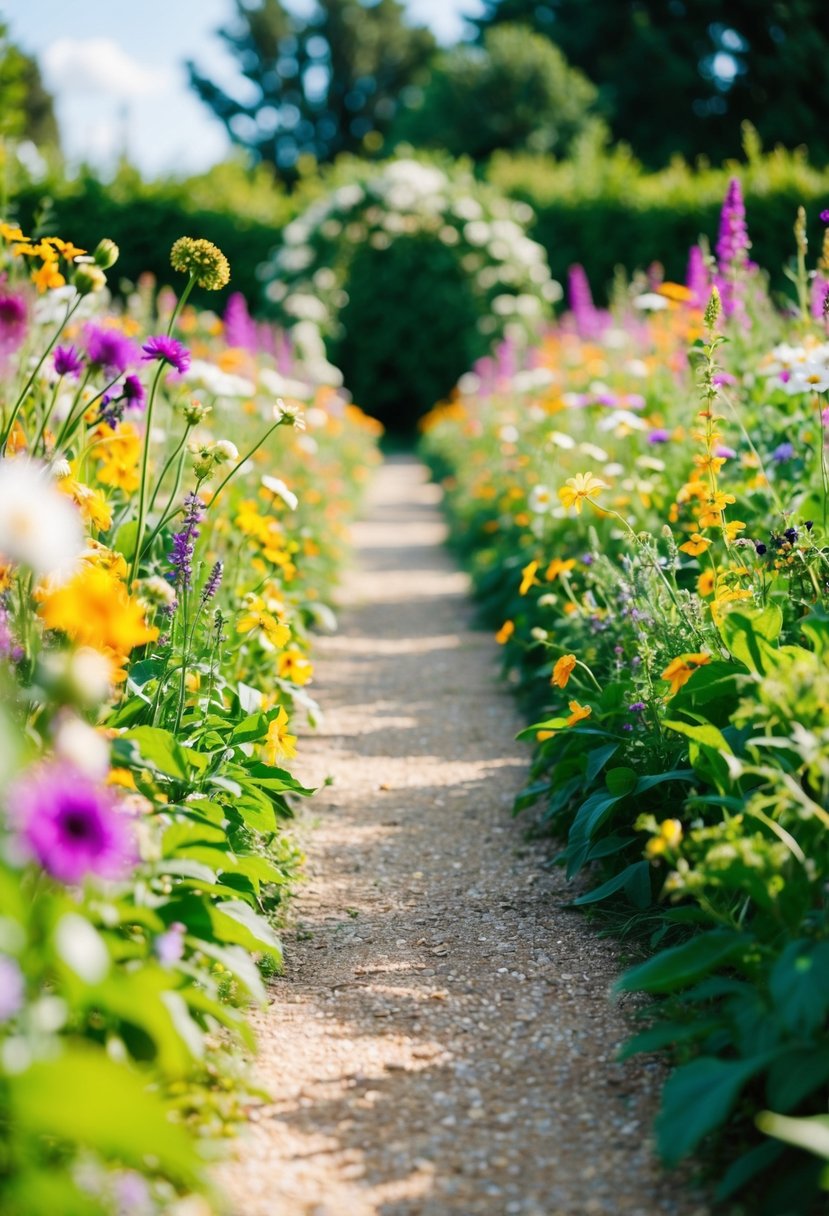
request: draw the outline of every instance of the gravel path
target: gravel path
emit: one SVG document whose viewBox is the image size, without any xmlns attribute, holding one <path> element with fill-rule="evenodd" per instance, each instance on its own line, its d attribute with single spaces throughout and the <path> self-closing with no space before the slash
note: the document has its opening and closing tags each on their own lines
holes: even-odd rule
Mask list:
<svg viewBox="0 0 829 1216">
<path fill-rule="evenodd" d="M 542 848 L 525 843 L 526 822 L 511 819 L 511 802 L 527 773 L 528 753 L 511 739 L 522 724 L 509 695 L 497 684 L 497 649 L 489 634 L 471 629 L 466 580 L 441 546 L 444 527 L 423 467 L 408 458 L 389 460 L 376 479 L 367 517 L 355 530 L 358 566 L 347 584 L 341 632 L 321 641 L 315 691 L 326 712 L 320 732 L 302 741 L 305 779 L 330 784 L 313 799 L 304 841 L 310 859 L 286 941 L 286 973 L 272 987 L 273 1004 L 257 1019 L 260 1048 L 256 1077 L 277 1100 L 254 1109 L 235 1161 L 220 1172 L 235 1216 L 617 1216 L 705 1216 L 676 1178 L 661 1175 L 649 1155 L 649 1133 L 657 1078 L 653 1063 L 616 1064 L 613 1053 L 627 1032 L 624 1017 L 607 999 L 616 970 L 613 945 L 598 939 L 578 914 L 563 910 L 564 879 L 540 868 Z"/>
</svg>

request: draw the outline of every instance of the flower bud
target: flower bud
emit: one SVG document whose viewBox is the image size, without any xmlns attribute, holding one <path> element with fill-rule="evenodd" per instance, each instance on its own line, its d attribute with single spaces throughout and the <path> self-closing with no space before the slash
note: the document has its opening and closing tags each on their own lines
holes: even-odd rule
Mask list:
<svg viewBox="0 0 829 1216">
<path fill-rule="evenodd" d="M 119 257 L 120 251 L 118 245 L 109 238 L 104 238 L 98 244 L 93 253 L 94 261 L 97 266 L 104 271 L 109 269 L 115 264 Z"/>
<path fill-rule="evenodd" d="M 713 329 L 719 316 L 721 308 L 720 294 L 718 289 L 715 285 L 711 291 L 710 297 L 704 313 L 704 322 L 707 328 Z"/>
<path fill-rule="evenodd" d="M 72 277 L 73 285 L 82 297 L 102 290 L 106 285 L 106 276 L 100 266 L 86 264 L 77 266 Z"/>
</svg>

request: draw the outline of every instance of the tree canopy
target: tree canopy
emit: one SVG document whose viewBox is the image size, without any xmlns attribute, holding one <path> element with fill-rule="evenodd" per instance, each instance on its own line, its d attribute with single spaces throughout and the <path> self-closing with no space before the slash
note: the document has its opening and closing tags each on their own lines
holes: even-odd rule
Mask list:
<svg viewBox="0 0 829 1216">
<path fill-rule="evenodd" d="M 189 80 L 197 93 L 225 125 L 232 140 L 290 179 L 304 156 L 326 164 L 342 152 L 377 152 L 396 114 L 402 94 L 422 75 L 436 47 L 430 31 L 405 24 L 403 5 L 397 0 L 378 0 L 373 5 L 356 0 L 318 0 L 308 16 L 295 15 L 279 0 L 235 0 L 235 19 L 217 32 L 242 69 L 239 94 L 228 92 L 206 77 L 192 61 L 188 63 Z"/>
<path fill-rule="evenodd" d="M 563 154 L 588 121 L 598 92 L 582 72 L 570 66 L 560 51 L 549 40 L 523 27 L 504 23 L 486 31 L 482 47 L 462 43 L 437 58 L 418 104 L 402 110 L 392 134 L 419 147 L 440 146 L 455 156 L 468 155 L 479 161 L 499 150 L 521 149 L 541 153 Z"/>
<path fill-rule="evenodd" d="M 553 40 L 573 64 L 584 70 L 597 85 L 616 137 L 628 140 L 647 164 L 662 164 L 677 152 L 690 156 L 706 154 L 712 161 L 739 154 L 741 122 L 751 120 L 765 144 L 807 145 L 813 162 L 829 162 L 829 129 L 824 118 L 829 108 L 829 8 L 825 0 L 681 0 L 493 0 L 484 0 L 484 14 L 474 22 L 482 39 L 490 26 L 520 21 Z"/>
<path fill-rule="evenodd" d="M 59 135 L 51 96 L 44 87 L 36 60 L 24 52 L 10 40 L 7 24 L 0 21 L 0 137 L 30 140 L 40 147 L 59 147 Z"/>
</svg>

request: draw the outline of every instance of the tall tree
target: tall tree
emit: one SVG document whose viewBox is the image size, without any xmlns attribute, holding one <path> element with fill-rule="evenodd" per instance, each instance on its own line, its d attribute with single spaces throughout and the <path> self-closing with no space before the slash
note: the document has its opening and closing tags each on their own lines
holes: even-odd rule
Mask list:
<svg viewBox="0 0 829 1216">
<path fill-rule="evenodd" d="M 596 89 L 580 70 L 572 68 L 551 41 L 521 26 L 498 25 L 486 31 L 481 48 L 462 43 L 437 58 L 418 103 L 402 110 L 391 135 L 420 146 L 439 146 L 456 156 L 467 155 L 479 161 L 498 149 L 522 149 L 543 153 L 565 154 L 573 138 L 588 124 L 596 98 Z"/>
<path fill-rule="evenodd" d="M 572 63 L 581 68 L 597 83 L 616 136 L 628 140 L 643 159 L 652 164 L 665 163 L 673 153 L 706 154 L 713 159 L 739 153 L 742 120 L 750 119 L 766 143 L 807 144 L 815 162 L 829 162 L 829 67 L 829 4 L 823 0 L 590 0 L 486 0 L 483 15 L 475 21 L 480 35 L 493 24 L 519 21 L 552 38 Z"/>
<path fill-rule="evenodd" d="M 270 163 L 284 176 L 294 176 L 300 157 L 311 156 L 321 163 L 332 161 L 340 152 L 378 150 L 406 90 L 423 74 L 436 46 L 429 30 L 405 24 L 403 4 L 396 0 L 379 0 L 371 5 L 357 0 L 319 0 L 308 17 L 289 12 L 280 0 L 236 0 L 234 21 L 217 32 L 238 63 L 244 80 L 238 95 L 225 91 L 200 72 L 194 62 L 187 63 L 191 86 L 224 124 L 235 143 L 251 151 L 256 159 Z"/>
<path fill-rule="evenodd" d="M 52 98 L 43 85 L 37 61 L 23 51 L 11 41 L 6 24 L 0 20 L 0 137 L 30 140 L 38 146 L 57 148 L 59 144 L 58 126 L 55 117 Z"/>
</svg>

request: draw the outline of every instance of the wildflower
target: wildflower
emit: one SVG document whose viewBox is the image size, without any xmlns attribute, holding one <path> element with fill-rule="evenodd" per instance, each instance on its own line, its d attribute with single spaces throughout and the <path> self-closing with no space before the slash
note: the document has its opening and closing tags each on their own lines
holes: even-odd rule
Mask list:
<svg viewBox="0 0 829 1216">
<path fill-rule="evenodd" d="M 771 452 L 770 457 L 775 463 L 783 463 L 792 459 L 795 454 L 795 450 L 794 446 L 791 442 L 785 441 L 780 444 Z"/>
<path fill-rule="evenodd" d="M 711 656 L 704 653 L 693 653 L 679 655 L 671 661 L 661 674 L 661 678 L 671 685 L 671 696 L 675 695 L 688 681 L 699 667 L 710 663 Z"/>
<path fill-rule="evenodd" d="M 39 269 L 31 271 L 31 279 L 40 294 L 44 293 L 51 289 L 64 287 L 67 279 L 59 272 L 57 261 L 50 259 L 44 261 Z"/>
<path fill-rule="evenodd" d="M 575 567 L 576 563 L 575 559 L 561 559 L 555 558 L 550 563 L 545 572 L 545 579 L 549 582 L 553 582 L 560 575 L 568 573 Z M 590 565 L 592 560 L 588 554 L 582 559 L 585 564 Z"/>
<path fill-rule="evenodd" d="M 551 491 L 547 486 L 541 485 L 536 485 L 531 490 L 528 501 L 528 505 L 531 511 L 538 514 L 542 514 L 548 512 L 553 504 L 553 496 Z"/>
<path fill-rule="evenodd" d="M 559 489 L 558 494 L 561 501 L 565 507 L 574 507 L 577 513 L 581 512 L 582 502 L 590 499 L 602 490 L 607 488 L 607 484 L 592 475 L 591 471 L 568 479 L 563 487 Z"/>
<path fill-rule="evenodd" d="M 26 335 L 27 325 L 27 309 L 24 295 L 2 289 L 0 293 L 0 363 L 5 364 L 6 360 L 21 346 Z"/>
<path fill-rule="evenodd" d="M 277 668 L 279 677 L 301 687 L 310 681 L 313 675 L 313 667 L 311 663 L 299 650 L 289 649 L 282 653 L 277 660 Z"/>
<path fill-rule="evenodd" d="M 506 644 L 513 635 L 515 631 L 515 623 L 511 620 L 507 620 L 495 634 L 495 639 L 498 644 L 502 645 Z"/>
<path fill-rule="evenodd" d="M 718 285 L 724 317 L 744 314 L 743 287 L 737 281 L 739 274 L 747 267 L 747 254 L 750 247 L 745 219 L 745 210 L 740 182 L 737 178 L 731 178 L 721 212 L 718 239 L 716 247 L 719 275 Z"/>
<path fill-rule="evenodd" d="M 269 492 L 277 497 L 293 512 L 297 509 L 299 501 L 297 495 L 293 493 L 281 479 L 275 478 L 269 475 L 263 475 L 261 479 L 261 483 Z"/>
<path fill-rule="evenodd" d="M 680 551 L 685 552 L 692 556 L 697 556 L 705 552 L 713 542 L 709 539 L 704 537 L 696 531 L 691 536 L 688 541 L 679 546 Z"/>
<path fill-rule="evenodd" d="M 654 860 L 663 855 L 666 851 L 676 849 L 682 840 L 683 830 L 681 822 L 676 819 L 665 819 L 659 826 L 659 832 L 650 839 L 645 847 L 644 854 L 647 859 Z"/>
<path fill-rule="evenodd" d="M 57 488 L 43 467 L 20 457 L 0 460 L 0 555 L 8 561 L 21 563 L 41 575 L 47 575 L 54 579 L 65 578 L 71 573 L 84 548 L 80 513 Z"/>
<path fill-rule="evenodd" d="M 69 376 L 76 378 L 83 369 L 84 364 L 79 351 L 72 345 L 56 347 L 53 357 L 54 369 L 58 377 Z"/>
<path fill-rule="evenodd" d="M 263 603 L 255 597 L 248 607 L 248 611 L 238 620 L 236 627 L 237 633 L 248 633 L 255 629 L 261 631 L 269 645 L 276 649 L 280 649 L 285 646 L 290 637 L 290 628 L 284 624 L 280 624 L 271 612 L 267 611 Z"/>
<path fill-rule="evenodd" d="M 764 542 L 758 541 L 754 542 L 755 551 L 758 556 L 763 556 L 768 552 L 767 546 Z"/>
<path fill-rule="evenodd" d="M 519 594 L 523 596 L 527 594 L 531 587 L 538 585 L 536 575 L 539 565 L 538 560 L 533 560 L 521 570 L 522 577 L 519 589 Z"/>
<path fill-rule="evenodd" d="M 153 946 L 154 953 L 163 967 L 168 968 L 173 966 L 183 957 L 185 945 L 184 939 L 187 927 L 181 922 L 173 922 L 165 932 L 156 937 Z"/>
<path fill-rule="evenodd" d="M 112 377 L 123 374 L 131 364 L 137 361 L 138 352 L 134 343 L 118 330 L 102 328 L 94 325 L 88 325 L 85 334 L 87 358 L 91 366 L 99 368 Z"/>
<path fill-rule="evenodd" d="M 592 713 L 592 707 L 580 705 L 577 700 L 570 700 L 568 707 L 570 711 L 570 715 L 566 722 L 566 726 L 572 726 L 589 717 Z"/>
<path fill-rule="evenodd" d="M 239 453 L 235 444 L 228 440 L 219 440 L 214 445 L 213 452 L 217 463 L 221 463 L 233 461 L 237 461 L 239 457 Z"/>
<path fill-rule="evenodd" d="M 669 442 L 671 437 L 671 432 L 664 428 L 655 428 L 648 433 L 648 442 L 653 445 L 661 444 Z"/>
<path fill-rule="evenodd" d="M 577 664 L 576 656 L 570 653 L 559 658 L 554 667 L 552 675 L 551 683 L 561 689 L 565 688 Z"/>
<path fill-rule="evenodd" d="M 698 594 L 704 597 L 712 594 L 715 588 L 715 577 L 713 571 L 708 570 L 701 573 L 697 581 L 697 590 Z"/>
<path fill-rule="evenodd" d="M 710 290 L 709 277 L 703 252 L 698 243 L 690 247 L 686 277 L 687 287 L 692 297 L 692 301 L 697 308 L 703 309 L 708 299 Z"/>
<path fill-rule="evenodd" d="M 180 342 L 176 339 L 165 335 L 156 335 L 149 338 L 142 346 L 142 358 L 146 361 L 152 361 L 157 360 L 174 368 L 177 373 L 184 374 L 189 367 L 191 358 L 189 350 Z"/>
<path fill-rule="evenodd" d="M 78 884 L 88 877 L 115 878 L 123 876 L 136 861 L 136 852 L 128 818 L 119 810 L 113 795 L 82 773 L 63 764 L 52 763 L 29 773 L 15 785 L 10 803 L 17 821 L 21 840 L 41 867 L 56 880 L 69 884 Z"/>
<path fill-rule="evenodd" d="M 269 724 L 267 735 L 263 746 L 266 763 L 274 767 L 279 758 L 291 759 L 296 755 L 296 745 L 297 737 L 288 733 L 289 718 L 284 707 L 280 706 L 277 714 Z"/>
<path fill-rule="evenodd" d="M 638 701 L 628 705 L 628 711 L 632 713 L 639 713 L 644 712 L 647 707 L 646 703 L 642 701 Z"/>
<path fill-rule="evenodd" d="M 203 238 L 181 237 L 172 246 L 170 260 L 174 270 L 191 275 L 197 285 L 207 290 L 220 290 L 230 281 L 230 268 L 227 258 L 215 244 Z"/>
<path fill-rule="evenodd" d="M 228 298 L 223 317 L 225 339 L 229 347 L 247 350 L 253 353 L 257 353 L 259 347 L 256 323 L 250 315 L 245 297 L 241 292 L 234 292 Z"/>
<path fill-rule="evenodd" d="M 99 432 L 99 436 L 106 436 L 105 441 L 98 444 L 94 450 L 94 456 L 99 463 L 97 478 L 101 484 L 130 493 L 136 490 L 140 484 L 139 465 L 141 450 L 141 441 L 138 431 L 132 424 L 126 423 L 119 427 L 116 435 L 109 435 L 105 432 Z"/>
<path fill-rule="evenodd" d="M 173 535 L 172 546 L 168 559 L 175 572 L 170 579 L 183 590 L 189 590 L 192 583 L 192 561 L 195 549 L 195 544 L 200 532 L 199 526 L 204 516 L 204 504 L 197 494 L 191 493 L 185 497 L 185 510 L 182 530 Z"/>
<path fill-rule="evenodd" d="M 103 290 L 107 282 L 105 273 L 100 267 L 94 264 L 82 264 L 77 266 L 71 278 L 72 284 L 80 296 L 87 296 Z"/>
<path fill-rule="evenodd" d="M 121 388 L 121 399 L 125 402 L 128 407 L 135 409 L 141 409 L 145 401 L 145 390 L 143 385 L 137 375 L 130 374 L 126 376 Z"/>
<path fill-rule="evenodd" d="M 727 523 L 724 530 L 728 542 L 733 542 L 741 531 L 744 531 L 746 527 L 746 522 L 735 520 Z"/>
<path fill-rule="evenodd" d="M 22 1009 L 25 998 L 25 983 L 22 971 L 16 960 L 5 954 L 0 954 L 0 1024 L 8 1021 L 12 1018 Z"/>
<path fill-rule="evenodd" d="M 221 584 L 223 573 L 223 564 L 221 560 L 217 560 L 213 567 L 209 576 L 204 585 L 201 595 L 201 603 L 205 604 L 215 596 Z"/>
<path fill-rule="evenodd" d="M 94 263 L 104 271 L 110 269 L 117 261 L 120 255 L 120 251 L 118 245 L 109 238 L 101 239 L 93 252 Z"/>
</svg>

